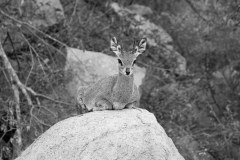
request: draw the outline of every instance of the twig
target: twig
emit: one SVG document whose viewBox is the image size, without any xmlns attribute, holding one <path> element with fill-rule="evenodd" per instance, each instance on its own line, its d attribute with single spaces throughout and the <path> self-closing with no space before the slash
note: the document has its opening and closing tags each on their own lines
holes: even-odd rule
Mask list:
<svg viewBox="0 0 240 160">
<path fill-rule="evenodd" d="M 95 5 L 92 10 L 91 10 L 87 19 L 84 23 L 85 24 L 82 24 L 85 28 L 87 25 L 93 17 L 92 16 L 95 9 Z"/>
<path fill-rule="evenodd" d="M 221 107 L 218 103 L 214 95 L 215 95 L 214 89 L 212 87 L 210 83 L 210 76 L 209 69 L 208 64 L 209 66 L 208 62 L 209 64 L 208 59 L 209 61 L 208 57 L 208 53 L 206 53 L 205 56 L 205 73 L 206 81 L 208 82 L 206 82 L 209 92 L 210 90 L 210 95 L 214 103 L 222 115 L 223 113 L 223 111 Z"/>
<path fill-rule="evenodd" d="M 4 40 L 2 44 L 3 48 L 4 47 L 7 40 L 9 39 L 10 42 L 13 49 L 13 52 L 16 59 L 17 60 L 18 68 L 19 72 L 21 70 L 20 65 L 20 63 L 17 54 L 16 56 L 16 51 L 14 46 L 13 43 L 13 42 L 10 35 L 8 31 L 7 30 L 7 35 Z"/>
<path fill-rule="evenodd" d="M 28 81 L 32 72 L 35 65 L 33 55 L 32 50 L 33 49 L 29 48 L 31 56 L 32 63 L 31 68 L 26 79 L 25 84 L 27 86 Z"/>
<path fill-rule="evenodd" d="M 4 70 L 2 70 L 3 73 L 6 79 L 9 84 L 10 85 L 11 85 L 10 81 L 7 76 Z"/>
<path fill-rule="evenodd" d="M 52 98 L 42 94 L 37 93 L 30 88 L 28 87 L 26 87 L 26 90 L 30 92 L 33 96 L 37 97 L 41 97 L 52 101 L 56 103 L 64 104 L 70 106 L 74 105 L 72 104 L 71 104 L 60 101 L 52 99 Z"/>
<path fill-rule="evenodd" d="M 209 104 L 209 102 L 207 103 L 209 108 L 210 108 L 210 112 L 219 124 L 222 124 L 216 113 L 214 111 L 212 105 Z"/>
<path fill-rule="evenodd" d="M 54 38 L 51 36 L 43 32 L 35 27 L 31 25 L 26 22 L 25 22 L 18 20 L 11 16 L 6 13 L 0 9 L 0 13 L 10 19 L 21 25 L 25 25 L 31 28 L 32 29 L 33 29 L 38 32 L 42 34 L 52 40 L 62 45 L 63 46 L 68 47 L 66 44 L 60 41 L 55 38 Z"/>
<path fill-rule="evenodd" d="M 22 145 L 22 137 L 21 132 L 22 134 L 21 123 L 21 112 L 20 105 L 19 90 L 21 90 L 21 91 L 27 100 L 28 104 L 31 108 L 31 114 L 34 107 L 33 103 L 28 93 L 29 92 L 34 96 L 35 96 L 37 103 L 40 107 L 40 102 L 38 98 L 39 97 L 43 97 L 50 100 L 54 101 L 58 103 L 62 103 L 66 104 L 66 103 L 54 100 L 53 99 L 43 95 L 37 93 L 30 88 L 22 84 L 13 68 L 12 68 L 11 64 L 8 59 L 4 50 L 3 49 L 1 42 L 0 45 L 0 57 L 2 58 L 3 62 L 4 65 L 8 73 L 14 94 L 15 103 L 16 117 L 17 121 L 16 126 L 17 127 L 16 132 L 16 150 L 15 150 L 17 154 L 20 154 L 21 149 Z M 50 125 L 40 120 L 34 115 L 32 113 L 33 118 L 43 125 L 50 127 Z M 31 124 L 31 119 L 30 122 Z"/>
<path fill-rule="evenodd" d="M 32 120 L 33 118 L 38 122 L 43 125 L 50 127 L 52 126 L 48 124 L 47 124 L 43 121 L 38 118 L 33 114 L 33 109 L 34 111 L 35 106 L 32 106 L 30 110 L 30 118 L 31 116 L 30 121 L 30 127 L 32 124 Z"/>
<path fill-rule="evenodd" d="M 44 72 L 44 68 L 41 62 L 40 63 L 40 58 L 38 53 L 37 52 L 27 39 L 22 33 L 23 37 L 27 43 L 31 51 L 32 50 L 34 52 L 37 58 L 42 70 L 45 75 L 46 75 L 45 70 Z"/>
<path fill-rule="evenodd" d="M 104 16 L 111 11 L 113 10 L 110 8 L 107 10 L 102 14 L 93 18 L 93 20 L 96 19 L 98 19 Z"/>
<path fill-rule="evenodd" d="M 33 35 L 39 39 L 47 46 L 51 47 L 52 48 L 65 57 L 65 56 L 62 52 L 62 51 L 56 48 L 48 43 L 43 39 L 37 35 L 37 34 L 32 31 L 33 30 L 28 29 L 28 31 L 32 33 Z M 88 82 L 85 82 L 85 80 L 84 80 L 78 75 L 77 75 L 80 80 L 81 78 L 81 82 L 82 81 L 86 83 Z M 81 59 L 80 59 L 77 57 L 76 57 L 79 62 L 82 62 Z M 83 44 L 82 43 L 80 40 L 80 44 Z M 83 47 L 84 48 L 85 47 L 82 45 Z M 83 51 L 85 50 L 83 48 Z M 67 47 L 66 45 L 65 47 Z"/>
<path fill-rule="evenodd" d="M 46 127 L 50 127 L 52 126 L 39 119 L 33 114 L 30 116 L 32 117 L 38 122 L 43 125 L 48 126 Z"/>
<path fill-rule="evenodd" d="M 43 58 L 42 60 L 41 58 L 37 52 L 27 39 L 23 33 L 22 31 L 22 35 L 23 37 L 27 43 L 30 49 L 30 52 L 32 49 L 36 55 L 39 63 L 42 69 L 44 74 L 46 75 L 45 71 L 44 70 L 43 66 L 41 62 L 42 61 L 44 62 Z M 40 37 L 33 32 L 29 29 L 28 29 L 31 33 L 43 42 L 44 44 L 53 48 L 62 55 L 64 56 L 64 54 L 58 49 L 47 43 Z M 54 90 L 51 84 L 51 88 L 52 88 L 54 94 L 57 95 Z M 49 68 L 50 68 L 45 62 L 44 64 Z M 20 29 L 21 31 L 21 28 Z"/>
<path fill-rule="evenodd" d="M 76 13 L 77 6 L 78 4 L 78 0 L 75 1 L 74 9 L 71 15 L 71 20 L 70 18 L 69 24 L 71 24 L 73 17 Z"/>
<path fill-rule="evenodd" d="M 185 0 L 191 8 L 203 21 L 208 22 L 208 20 L 203 17 L 195 7 L 190 0 Z"/>
<path fill-rule="evenodd" d="M 40 107 L 44 109 L 47 111 L 51 114 L 56 118 L 58 117 L 57 114 L 52 111 L 46 107 L 42 106 Z"/>
<path fill-rule="evenodd" d="M 53 46 L 48 43 L 43 39 L 40 37 L 30 29 L 27 28 L 29 32 L 31 32 L 34 36 L 42 41 L 45 45 L 50 47 L 57 51 L 58 52 L 63 56 L 65 57 L 65 56 L 62 51 Z M 64 46 L 67 47 L 69 46 Z M 21 28 L 20 27 L 20 29 L 21 29 Z"/>
<path fill-rule="evenodd" d="M 16 50 L 13 43 L 12 39 L 8 31 L 7 30 L 7 35 L 13 49 L 13 52 L 15 57 L 17 61 L 18 66 L 18 70 L 21 71 L 21 68 L 19 60 L 17 55 Z"/>
<path fill-rule="evenodd" d="M 40 97 L 53 101 L 53 102 L 63 104 L 68 105 L 70 106 L 74 104 L 71 104 L 60 101 L 55 100 L 49 97 L 42 94 L 37 93 L 30 88 L 22 84 L 18 78 L 15 72 L 7 58 L 7 57 L 2 47 L 2 45 L 0 45 L 0 56 L 4 56 L 5 61 L 3 61 L 7 64 L 3 65 L 8 68 L 9 76 L 10 76 L 10 80 L 13 84 L 13 82 L 16 83 L 16 84 L 20 89 L 26 98 L 28 103 L 28 105 L 32 106 L 33 104 L 31 99 L 27 92 L 27 91 L 31 93 L 34 97 L 35 95 L 38 105 L 40 105 L 40 103 L 38 99 L 38 97 Z"/>
<path fill-rule="evenodd" d="M 8 34 L 3 41 L 2 44 L 2 46 L 5 46 L 5 44 L 8 38 Z"/>
</svg>

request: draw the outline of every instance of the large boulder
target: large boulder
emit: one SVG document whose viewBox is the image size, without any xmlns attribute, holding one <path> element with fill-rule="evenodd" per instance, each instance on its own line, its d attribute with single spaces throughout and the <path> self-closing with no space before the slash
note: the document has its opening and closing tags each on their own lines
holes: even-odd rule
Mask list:
<svg viewBox="0 0 240 160">
<path fill-rule="evenodd" d="M 75 97 L 78 88 L 75 86 L 87 86 L 91 84 L 104 77 L 111 75 L 118 74 L 118 68 L 117 59 L 115 58 L 99 52 L 86 51 L 73 48 L 66 48 L 67 52 L 67 57 L 65 69 L 65 74 L 67 78 L 68 76 L 69 81 L 66 85 L 67 89 L 71 95 L 71 96 Z M 139 87 L 142 83 L 144 76 L 145 78 L 146 69 L 138 66 L 135 67 L 134 80 L 135 84 Z"/>
<path fill-rule="evenodd" d="M 107 111 L 93 112 L 69 118 L 59 122 L 53 126 L 43 134 L 21 154 L 22 155 L 15 160 L 96 160 L 111 160 L 115 159 L 124 160 L 134 159 L 141 160 L 185 160 L 179 153 L 172 141 L 166 134 L 163 128 L 158 123 L 154 115 L 145 110 L 139 109 L 127 109 L 119 111 Z"/>
</svg>

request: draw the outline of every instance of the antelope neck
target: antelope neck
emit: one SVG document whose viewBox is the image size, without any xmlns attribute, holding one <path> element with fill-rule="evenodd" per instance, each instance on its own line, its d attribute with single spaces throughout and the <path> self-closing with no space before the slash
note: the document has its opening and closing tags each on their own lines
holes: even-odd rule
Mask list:
<svg viewBox="0 0 240 160">
<path fill-rule="evenodd" d="M 128 98 L 124 96 L 128 96 L 132 94 L 133 88 L 134 79 L 133 74 L 129 76 L 126 76 L 121 73 L 119 73 L 115 87 L 115 91 L 119 92 L 117 93 L 126 98 Z"/>
<path fill-rule="evenodd" d="M 122 87 L 124 86 L 128 86 L 129 87 L 133 86 L 133 81 L 134 79 L 133 74 L 129 76 L 124 75 L 121 73 L 119 73 L 117 81 L 117 84 Z"/>
</svg>

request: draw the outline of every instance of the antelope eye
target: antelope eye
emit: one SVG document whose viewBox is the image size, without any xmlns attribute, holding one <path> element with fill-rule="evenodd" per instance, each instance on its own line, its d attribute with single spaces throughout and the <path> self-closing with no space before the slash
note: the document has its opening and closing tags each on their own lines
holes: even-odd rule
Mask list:
<svg viewBox="0 0 240 160">
<path fill-rule="evenodd" d="M 118 58 L 118 62 L 122 67 L 123 64 L 121 60 L 119 59 Z"/>
<path fill-rule="evenodd" d="M 137 60 L 134 60 L 132 65 L 135 65 L 136 61 Z"/>
<path fill-rule="evenodd" d="M 119 44 L 117 47 L 117 50 L 121 51 L 119 50 L 121 50 L 121 46 Z"/>
</svg>

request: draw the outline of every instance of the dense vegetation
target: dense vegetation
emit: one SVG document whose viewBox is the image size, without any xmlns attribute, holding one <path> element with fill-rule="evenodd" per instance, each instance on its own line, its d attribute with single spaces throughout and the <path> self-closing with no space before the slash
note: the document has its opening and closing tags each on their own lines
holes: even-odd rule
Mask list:
<svg viewBox="0 0 240 160">
<path fill-rule="evenodd" d="M 162 57 L 159 49 L 155 47 L 149 47 L 147 52 L 139 57 L 137 64 L 147 68 L 147 75 L 142 87 L 141 107 L 153 112 L 186 160 L 194 159 L 231 160 L 240 160 L 240 33 L 240 1 L 236 0 L 229 1 L 225 0 L 198 0 L 141 0 L 137 1 L 115 0 L 120 4 L 126 7 L 132 4 L 140 4 L 150 7 L 153 11 L 153 15 L 147 17 L 150 21 L 162 26 L 172 37 L 174 47 L 187 61 L 187 75 L 178 75 L 173 72 L 166 59 Z M 106 54 L 111 54 L 109 50 L 109 38 L 114 35 L 127 42 L 135 38 L 140 38 L 137 30 L 132 30 L 126 20 L 120 17 L 108 7 L 110 0 L 62 0 L 65 19 L 59 23 L 48 27 L 43 26 L 37 29 L 29 24 L 35 16 L 33 7 L 26 1 L 24 7 L 19 8 L 19 4 L 9 0 L 2 0 L 0 4 L 0 40 L 9 60 L 21 82 L 32 89 L 40 95 L 51 95 L 51 99 L 41 96 L 30 95 L 33 105 L 29 105 L 25 96 L 21 92 L 20 97 L 21 119 L 23 149 L 29 145 L 37 137 L 56 122 L 76 114 L 74 100 L 66 94 L 64 84 L 70 77 L 64 77 L 63 69 L 66 55 L 63 47 L 68 46 L 87 50 L 104 52 Z M 14 135 L 18 124 L 15 109 L 16 104 L 10 79 L 1 58 L 0 61 L 0 159 L 11 159 L 18 154 L 15 150 Z"/>
</svg>

